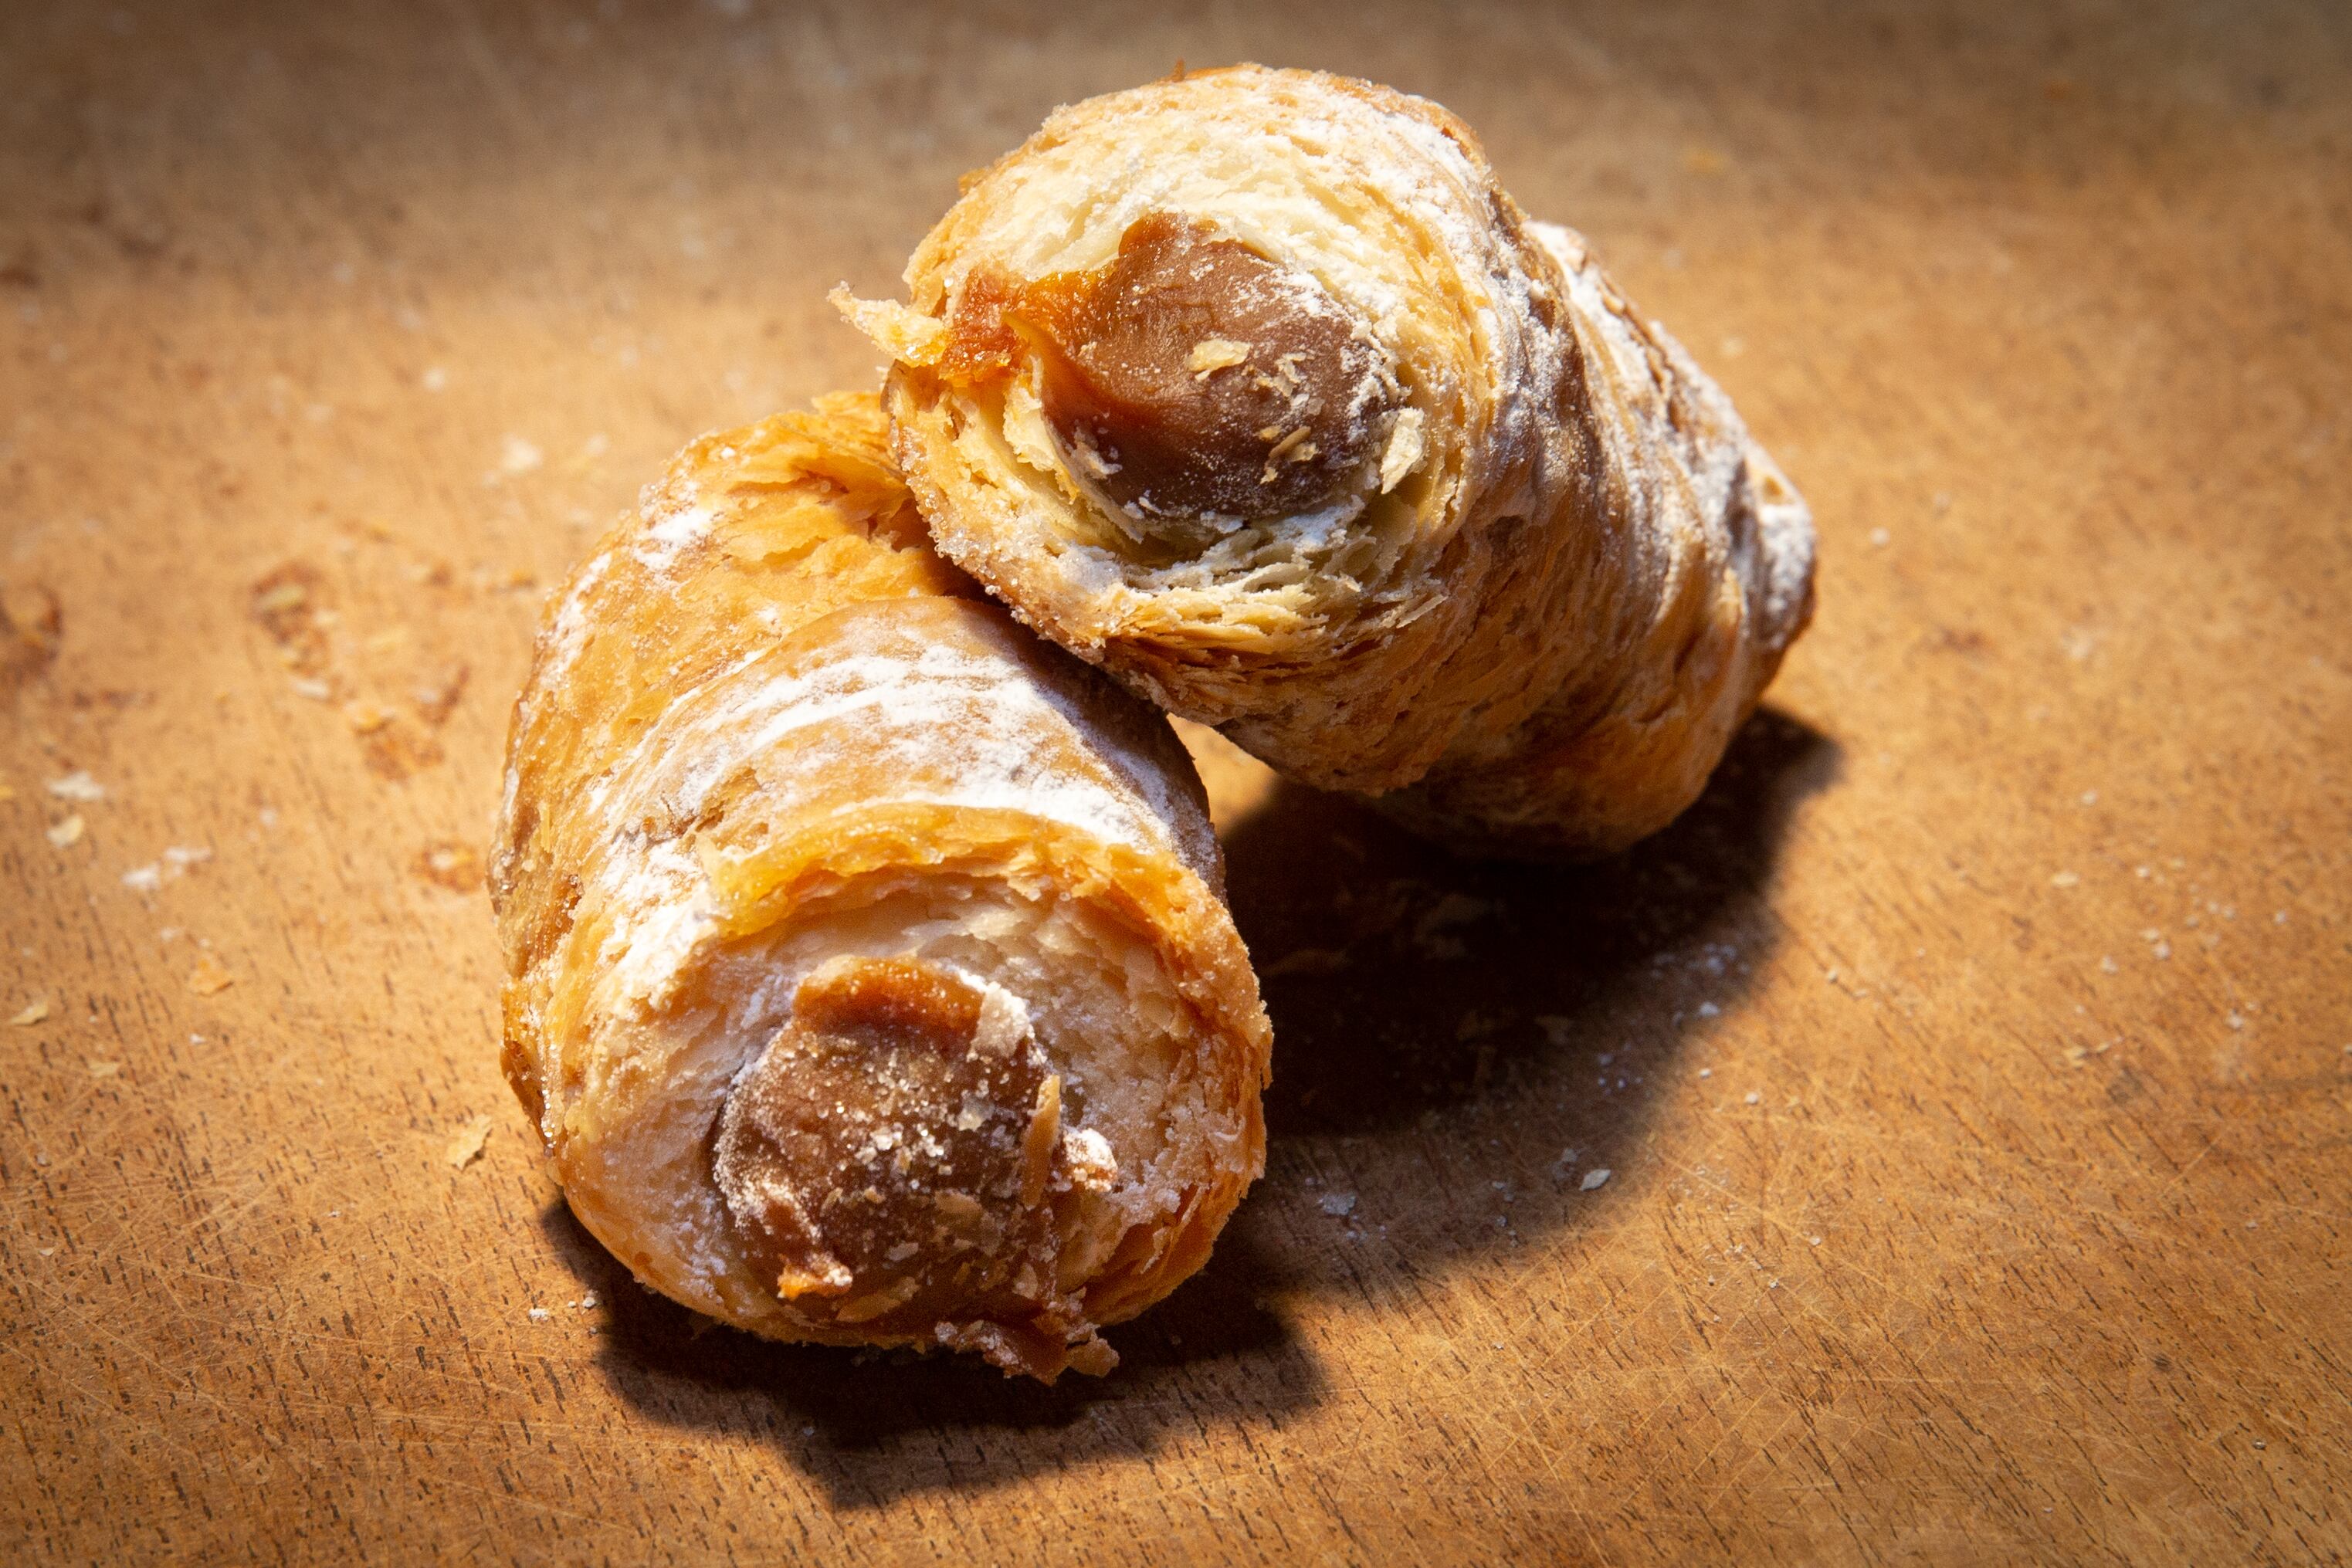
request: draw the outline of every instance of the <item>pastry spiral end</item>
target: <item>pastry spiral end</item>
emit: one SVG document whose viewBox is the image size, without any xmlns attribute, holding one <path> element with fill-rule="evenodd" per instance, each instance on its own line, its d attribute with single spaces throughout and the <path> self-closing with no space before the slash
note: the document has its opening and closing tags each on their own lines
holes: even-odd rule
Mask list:
<svg viewBox="0 0 2352 1568">
<path fill-rule="evenodd" d="M 1333 75 L 1242 66 L 1173 78 L 1059 110 L 1028 142 L 974 178 L 908 264 L 906 304 L 836 303 L 893 361 L 886 392 L 896 452 L 941 549 L 1030 624 L 1158 705 L 1218 729 L 1296 779 L 1372 797 L 1413 826 L 1465 846 L 1525 856 L 1602 854 L 1661 826 L 1692 800 L 1810 613 L 1811 517 L 1711 380 L 1615 289 L 1572 233 L 1527 220 L 1458 119 L 1426 100 Z"/>
<path fill-rule="evenodd" d="M 646 1284 L 697 1310 L 772 1339 L 971 1352 L 1019 1375 L 1108 1371 L 1118 1359 L 1098 1331 L 1150 1306 L 1195 1270 L 1264 1160 L 1260 1101 L 1271 1038 L 1246 955 L 1221 897 L 1222 869 L 1198 779 L 1165 720 L 1017 625 L 936 556 L 887 455 L 876 401 L 852 396 L 694 444 L 557 596 L 515 718 L 491 888 L 508 967 L 504 1069 L 543 1136 L 574 1215 Z"/>
</svg>

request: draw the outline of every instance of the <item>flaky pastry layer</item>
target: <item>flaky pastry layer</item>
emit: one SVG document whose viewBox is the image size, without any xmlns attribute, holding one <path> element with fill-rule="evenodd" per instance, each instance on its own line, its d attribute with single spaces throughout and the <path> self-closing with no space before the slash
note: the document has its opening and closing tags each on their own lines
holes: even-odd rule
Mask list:
<svg viewBox="0 0 2352 1568">
<path fill-rule="evenodd" d="M 556 597 L 515 716 L 492 886 L 507 964 L 505 1070 L 541 1129 L 575 1214 L 646 1283 L 696 1309 L 771 1338 L 972 1350 L 1011 1372 L 1105 1371 L 1116 1359 L 1096 1331 L 1147 1307 L 1195 1269 L 1264 1159 L 1259 1100 L 1270 1039 L 1247 958 L 1220 897 L 1221 866 L 1197 779 L 1164 719 L 1019 627 L 936 556 L 886 452 L 875 399 L 845 396 L 690 445 Z"/>
<path fill-rule="evenodd" d="M 1033 625 L 1164 707 L 1210 725 L 1296 779 L 1373 796 L 1422 830 L 1486 851 L 1571 855 L 1606 852 L 1664 824 L 1693 799 L 1811 612 L 1812 538 L 1807 509 L 1706 376 L 1615 292 L 1573 234 L 1525 220 L 1462 122 L 1431 102 L 1345 78 L 1245 66 L 1182 77 L 1059 110 L 1026 144 L 976 177 L 908 262 L 907 305 L 837 299 L 894 361 L 886 395 L 897 451 L 940 549 Z"/>
</svg>

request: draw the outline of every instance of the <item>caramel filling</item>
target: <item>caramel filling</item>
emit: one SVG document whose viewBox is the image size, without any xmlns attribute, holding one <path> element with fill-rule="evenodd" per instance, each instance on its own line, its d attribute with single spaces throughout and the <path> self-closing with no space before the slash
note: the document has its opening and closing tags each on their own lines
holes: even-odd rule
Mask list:
<svg viewBox="0 0 2352 1568">
<path fill-rule="evenodd" d="M 1317 280 L 1194 220 L 1164 211 L 1141 217 L 1124 233 L 1117 256 L 1098 269 L 1055 274 L 1018 287 L 987 272 L 969 278 L 952 318 L 941 371 L 949 379 L 979 382 L 1011 374 L 1025 349 L 1039 365 L 1039 402 L 1072 471 L 1150 532 L 1183 536 L 1185 519 L 1244 519 L 1293 515 L 1328 504 L 1371 457 L 1385 416 L 1403 401 L 1385 354 Z"/>
<path fill-rule="evenodd" d="M 1068 1333 L 1085 1328 L 1082 1313 L 1054 1287 L 1057 1239 L 1049 1188 L 1069 1186 L 1062 1145 L 1061 1087 L 1016 1005 L 992 998 L 948 971 L 915 959 L 851 959 L 826 964 L 799 987 L 790 1020 L 736 1085 L 721 1113 L 713 1152 L 715 1178 L 746 1248 L 783 1299 L 820 1320 L 961 1343 L 985 1322 L 1012 1350 L 974 1343 L 995 1361 L 1012 1355 L 1023 1370 L 1058 1369 Z"/>
</svg>

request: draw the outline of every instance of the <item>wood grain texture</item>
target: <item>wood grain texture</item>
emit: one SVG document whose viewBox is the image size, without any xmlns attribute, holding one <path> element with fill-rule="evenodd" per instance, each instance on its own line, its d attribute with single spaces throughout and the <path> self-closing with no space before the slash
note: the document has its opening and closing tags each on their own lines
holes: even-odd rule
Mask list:
<svg viewBox="0 0 2352 1568">
<path fill-rule="evenodd" d="M 1853 5 L 1001 7 L 449 4 L 407 7 L 18 5 L 0 9 L 0 1536 L 11 1559 L 1139 1561 L 2338 1561 L 2352 1551 L 2352 32 L 2340 7 Z M 821 298 L 835 280 L 880 294 L 963 172 L 1013 146 L 1055 102 L 1160 74 L 1178 59 L 1326 65 L 1432 94 L 1468 118 L 1526 206 L 1588 231 L 1622 283 L 1713 368 L 1818 508 L 1822 613 L 1702 806 L 1629 857 L 1572 873 L 1466 865 L 1213 755 L 1236 903 L 1277 1027 L 1270 1168 L 1204 1274 L 1116 1338 L 1119 1374 L 1039 1391 L 973 1368 L 761 1345 L 645 1296 L 567 1217 L 495 1067 L 494 955 L 477 865 L 539 599 L 683 440 L 876 372 Z"/>
</svg>

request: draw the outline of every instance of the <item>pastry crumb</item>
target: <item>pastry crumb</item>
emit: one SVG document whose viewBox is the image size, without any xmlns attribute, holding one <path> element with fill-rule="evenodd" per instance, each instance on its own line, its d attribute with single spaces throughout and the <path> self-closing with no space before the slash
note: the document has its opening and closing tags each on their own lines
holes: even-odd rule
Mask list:
<svg viewBox="0 0 2352 1568">
<path fill-rule="evenodd" d="M 499 466 L 501 473 L 508 476 L 519 476 L 536 471 L 544 463 L 544 455 L 538 445 L 523 437 L 509 434 L 503 438 Z"/>
<path fill-rule="evenodd" d="M 236 976 L 207 954 L 188 975 L 187 983 L 189 988 L 199 996 L 213 996 L 236 985 Z"/>
<path fill-rule="evenodd" d="M 308 609 L 310 597 L 308 586 L 298 579 L 274 581 L 254 596 L 253 606 L 257 613 L 272 614 Z"/>
<path fill-rule="evenodd" d="M 1188 361 L 1188 368 L 1196 379 L 1204 379 L 1218 370 L 1243 363 L 1249 357 L 1253 345 L 1248 342 L 1219 338 L 1208 338 L 1201 340 L 1194 345 Z"/>
<path fill-rule="evenodd" d="M 465 1124 L 446 1146 L 444 1155 L 446 1163 L 454 1170 L 463 1170 L 481 1157 L 494 1124 L 493 1118 L 488 1114 L 478 1114 Z"/>
<path fill-rule="evenodd" d="M 37 998 L 8 1019 L 12 1027 L 26 1028 L 36 1026 L 47 1019 L 51 1012 L 51 1003 L 46 998 Z"/>
<path fill-rule="evenodd" d="M 1425 454 L 1423 414 L 1419 409 L 1408 408 L 1399 414 L 1381 458 L 1380 472 L 1380 487 L 1382 495 L 1393 491 L 1421 463 Z"/>
<path fill-rule="evenodd" d="M 1065 1130 L 1063 1147 L 1073 1184 L 1086 1191 L 1108 1192 L 1118 1184 L 1118 1169 L 1113 1150 L 1102 1134 L 1091 1129 Z"/>
<path fill-rule="evenodd" d="M 394 717 L 393 711 L 371 698 L 356 698 L 343 704 L 342 716 L 353 734 L 366 736 L 383 728 Z"/>
</svg>

